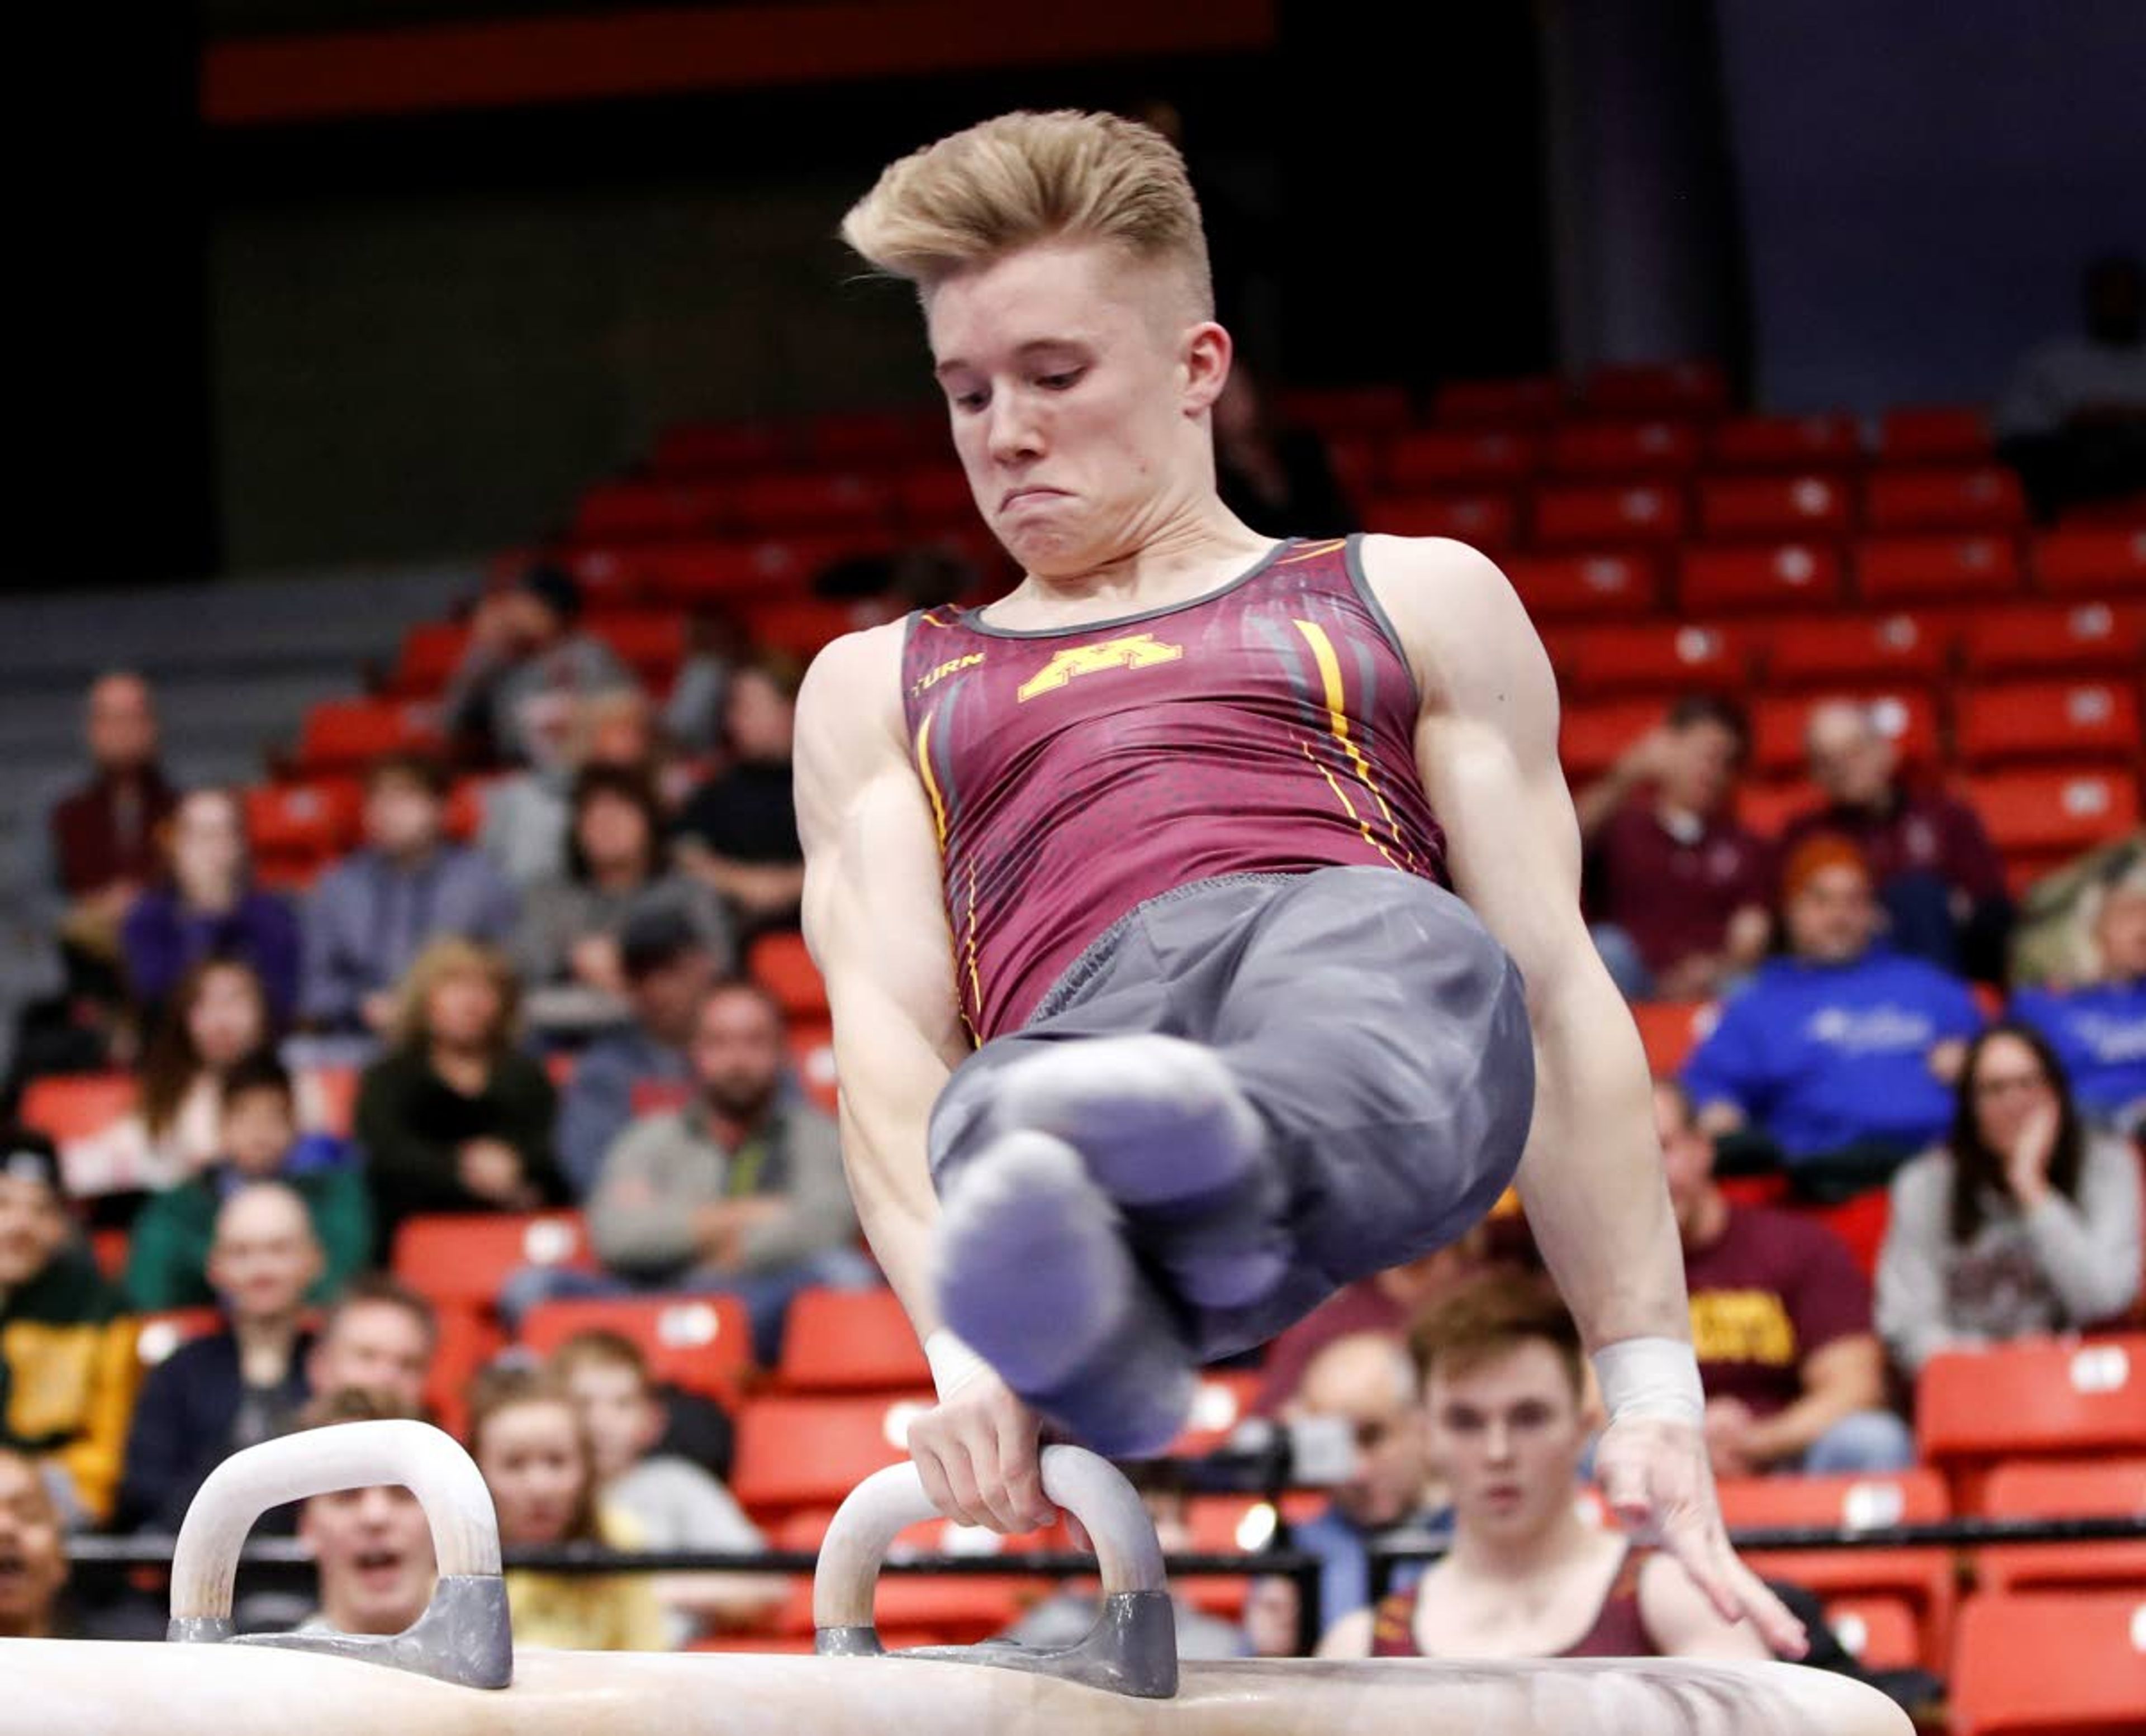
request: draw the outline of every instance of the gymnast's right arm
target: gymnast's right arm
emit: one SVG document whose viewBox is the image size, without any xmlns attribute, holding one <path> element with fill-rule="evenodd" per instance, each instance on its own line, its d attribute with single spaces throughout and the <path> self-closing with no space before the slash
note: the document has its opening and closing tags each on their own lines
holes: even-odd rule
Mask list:
<svg viewBox="0 0 2146 1736">
<path fill-rule="evenodd" d="M 1013 1533 L 1048 1523 L 1054 1512 L 1041 1493 L 1036 1419 L 990 1370 L 941 1328 L 931 1273 L 939 1208 L 926 1159 L 926 1123 L 937 1094 L 971 1045 L 961 1018 L 940 880 L 940 856 L 927 800 L 907 751 L 900 688 L 902 626 L 897 623 L 839 639 L 815 661 L 798 698 L 795 761 L 796 797 L 806 861 L 803 917 L 806 940 L 826 983 L 832 1018 L 845 1170 L 871 1248 L 932 1358 L 941 1402 L 911 1427 L 909 1446 L 934 1505 L 953 1519 Z"/>
</svg>

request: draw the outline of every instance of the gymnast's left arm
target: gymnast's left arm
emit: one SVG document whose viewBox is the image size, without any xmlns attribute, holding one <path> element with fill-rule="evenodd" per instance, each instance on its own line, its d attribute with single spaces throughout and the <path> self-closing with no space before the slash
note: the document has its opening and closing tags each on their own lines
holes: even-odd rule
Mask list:
<svg viewBox="0 0 2146 1736">
<path fill-rule="evenodd" d="M 1366 576 L 1405 650 L 1420 693 L 1415 754 L 1431 803 L 1445 829 L 1453 885 L 1516 963 L 1524 977 L 1537 1060 L 1537 1105 L 1518 1183 L 1533 1235 L 1592 1352 L 1611 1415 L 1596 1457 L 1605 1495 L 1624 1524 L 1658 1533 L 1724 1616 L 1749 1615 L 1776 1651 L 1801 1653 L 1802 1628 L 1729 1550 L 1709 1471 L 1681 1252 L 1664 1185 L 1646 1061 L 1633 1018 L 1600 961 L 1580 911 L 1580 831 L 1558 758 L 1558 700 L 1550 665 L 1522 606 L 1497 566 L 1473 549 L 1447 540 L 1371 537 L 1364 545 Z"/>
</svg>

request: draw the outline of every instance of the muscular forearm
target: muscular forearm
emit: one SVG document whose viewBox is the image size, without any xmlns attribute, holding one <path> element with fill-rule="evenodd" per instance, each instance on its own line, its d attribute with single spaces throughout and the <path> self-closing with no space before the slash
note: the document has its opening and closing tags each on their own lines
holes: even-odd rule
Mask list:
<svg viewBox="0 0 2146 1736">
<path fill-rule="evenodd" d="M 921 1153 L 925 1144 L 926 1116 L 876 1115 L 852 1111 L 846 1096 L 841 1120 L 844 1164 L 860 1222 L 874 1255 L 921 1340 L 941 1324 L 931 1276 L 931 1261 L 939 1206 L 921 1157 L 902 1162 L 894 1154 L 906 1150 Z"/>
<path fill-rule="evenodd" d="M 1610 980 L 1590 960 L 1576 964 L 1560 983 L 1531 1003 L 1538 1073 L 1536 1111 L 1518 1184 L 1534 1236 L 1590 1349 L 1635 1337 L 1689 1339 L 1689 1321 L 1680 1249 L 1667 1197 L 1654 1133 L 1646 1061 L 1632 1019 Z"/>
</svg>

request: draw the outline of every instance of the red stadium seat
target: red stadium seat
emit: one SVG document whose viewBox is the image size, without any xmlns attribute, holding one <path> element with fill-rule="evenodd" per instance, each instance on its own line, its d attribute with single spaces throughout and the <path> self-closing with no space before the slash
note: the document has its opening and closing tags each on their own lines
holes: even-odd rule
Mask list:
<svg viewBox="0 0 2146 1736">
<path fill-rule="evenodd" d="M 1885 412 L 1880 424 L 1879 449 L 1885 460 L 1897 463 L 1924 463 L 1985 460 L 1990 454 L 1991 441 L 1986 411 L 1978 407 L 1904 407 Z"/>
<path fill-rule="evenodd" d="M 801 935 L 792 932 L 774 932 L 763 935 L 753 941 L 747 955 L 747 967 L 754 980 L 767 989 L 782 1005 L 786 1016 L 824 1020 L 829 1010 L 825 985 Z"/>
<path fill-rule="evenodd" d="M 1718 1485 L 1724 1517 L 1731 1529 L 1839 1526 L 1851 1530 L 1944 1520 L 1952 1514 L 1944 1479 L 1927 1469 L 1883 1474 L 1833 1476 L 1769 1476 L 1724 1479 Z M 1785 1579 L 1825 1597 L 1844 1594 L 1898 1596 L 1910 1602 L 1918 1626 L 1921 1660 L 1929 1669 L 1943 1667 L 1955 1598 L 1955 1569 L 1949 1550 L 1934 1548 L 1869 1549 L 1865 1548 L 1747 1552 L 1744 1561 L 1765 1577 Z"/>
<path fill-rule="evenodd" d="M 1565 707 L 1561 716 L 1560 756 L 1569 781 L 1576 786 L 1604 773 L 1633 742 L 1662 722 L 1664 707 L 1658 699 L 1606 701 Z"/>
<path fill-rule="evenodd" d="M 1630 545 L 1662 546 L 1674 543 L 1684 534 L 1689 513 L 1682 489 L 1648 484 L 1624 486 L 1548 486 L 1537 490 L 1533 505 L 1535 541 L 1543 546 L 1611 547 Z"/>
<path fill-rule="evenodd" d="M 2133 1334 L 2084 1342 L 2054 1339 L 2021 1340 L 1977 1351 L 1941 1353 L 1926 1363 L 1917 1381 L 1915 1412 L 1921 1457 L 1952 1474 L 1965 1494 L 1961 1510 L 1976 1513 L 1987 1469 L 1997 1459 L 2029 1457 L 2079 1457 L 2146 1452 L 2146 1334 Z"/>
<path fill-rule="evenodd" d="M 597 485 L 582 495 L 574 520 L 574 538 L 581 542 L 678 541 L 706 536 L 723 530 L 731 520 L 731 488 L 729 483 L 710 481 L 628 481 Z"/>
<path fill-rule="evenodd" d="M 586 585 L 600 577 L 607 589 L 616 593 L 638 594 L 654 602 L 686 607 L 804 594 L 820 568 L 839 558 L 884 551 L 892 546 L 892 535 L 876 527 L 821 537 L 722 541 L 702 540 L 643 546 L 601 546 L 579 551 L 566 563 Z"/>
<path fill-rule="evenodd" d="M 1548 465 L 1554 474 L 1576 478 L 1670 480 L 1689 474 L 1699 463 L 1702 445 L 1699 427 L 1691 422 L 1653 420 L 1631 422 L 1618 422 L 1568 423 L 1555 429 L 1550 436 Z"/>
<path fill-rule="evenodd" d="M 1890 1195 L 1884 1188 L 1877 1188 L 1856 1195 L 1835 1205 L 1799 1206 L 1801 1214 L 1821 1224 L 1844 1245 L 1866 1277 L 1874 1277 L 1889 1220 Z"/>
<path fill-rule="evenodd" d="M 789 432 L 773 424 L 758 422 L 739 422 L 678 424 L 665 429 L 657 436 L 652 458 L 652 469 L 664 475 L 685 476 L 741 471 L 777 464 L 789 453 Z"/>
<path fill-rule="evenodd" d="M 804 430 L 806 446 L 814 463 L 824 465 L 912 463 L 944 451 L 947 436 L 944 411 L 911 409 L 824 413 L 812 418 Z"/>
<path fill-rule="evenodd" d="M 1737 471 L 1839 469 L 1855 464 L 1863 456 L 1860 427 L 1851 415 L 1837 413 L 1823 415 L 1750 417 L 1730 419 L 1716 425 L 1710 440 L 1709 462 L 1714 468 Z"/>
<path fill-rule="evenodd" d="M 1935 685 L 1945 676 L 1947 636 L 1911 614 L 1894 614 L 1881 616 L 1850 616 L 1782 621 L 1764 636 L 1766 679 L 1775 686 Z"/>
<path fill-rule="evenodd" d="M 668 683 L 686 652 L 686 621 L 675 611 L 634 611 L 630 612 L 591 611 L 584 621 L 585 630 L 604 643 L 643 681 L 659 686 Z"/>
<path fill-rule="evenodd" d="M 1738 690 L 1748 684 L 1751 660 L 1745 640 L 1734 627 L 1664 623 L 1640 625 L 1590 626 L 1572 631 L 1557 667 L 1573 691 L 1585 696 L 1637 691 L 1670 697 L 1697 689 Z"/>
<path fill-rule="evenodd" d="M 786 1322 L 778 1375 L 782 1388 L 791 1392 L 848 1392 L 916 1389 L 930 1385 L 932 1375 L 912 1326 L 895 1294 L 891 1290 L 848 1291 L 813 1289 L 801 1292 L 791 1303 Z"/>
<path fill-rule="evenodd" d="M 1837 604 L 1843 596 L 1843 566 L 1837 547 L 1824 543 L 1790 542 L 1768 546 L 1687 548 L 1679 557 L 1677 594 L 1680 611 L 1687 615 L 1753 610 L 1824 609 Z"/>
<path fill-rule="evenodd" d="M 2129 526 L 2064 527 L 2037 536 L 2033 543 L 2033 566 L 2038 582 L 2045 592 L 2070 596 L 2146 592 L 2146 524 Z"/>
<path fill-rule="evenodd" d="M 754 1364 L 750 1322 L 743 1304 L 735 1296 L 711 1295 L 566 1299 L 541 1303 L 530 1309 L 520 1324 L 518 1339 L 531 1350 L 546 1356 L 579 1332 L 603 1329 L 622 1336 L 641 1349 L 653 1379 L 727 1403 L 735 1403 Z"/>
<path fill-rule="evenodd" d="M 830 1024 L 824 1020 L 800 1020 L 791 1022 L 788 1036 L 791 1064 L 798 1080 L 814 1100 L 830 1115 L 838 1114 L 839 1102 Z"/>
<path fill-rule="evenodd" d="M 1552 376 L 1499 379 L 1449 381 L 1437 389 L 1432 402 L 1432 422 L 1442 426 L 1480 425 L 1525 425 L 1545 422 L 1557 414 L 1565 401 L 1563 382 Z"/>
<path fill-rule="evenodd" d="M 360 1070 L 353 1065 L 308 1067 L 301 1076 L 300 1090 L 311 1092 L 319 1108 L 322 1130 L 346 1140 L 352 1135 L 356 1099 L 360 1082 Z"/>
<path fill-rule="evenodd" d="M 443 745 L 433 707 L 420 702 L 359 699 L 320 702 L 307 714 L 297 756 L 306 773 L 314 777 L 329 772 L 357 771 L 384 755 L 401 751 L 437 753 Z"/>
<path fill-rule="evenodd" d="M 1969 1599 L 1962 1613 L 1949 1685 L 1950 1728 L 1954 1736 L 2137 1736 L 2146 1719 L 2146 1598 L 2135 1594 L 2074 1592 L 2021 1596 L 1982 1595 Z"/>
<path fill-rule="evenodd" d="M 2081 1463 L 2024 1461 L 1998 1465 L 1983 1490 L 1984 1511 L 1992 1519 L 2053 1519 L 2136 1515 L 2146 1517 L 2146 1456 Z M 1983 1589 L 1994 1592 L 2121 1585 L 2146 1596 L 2146 1539 L 2124 1539 L 2087 1544 L 2017 1544 L 1983 1547 L 1976 1554 L 1977 1580 Z"/>
<path fill-rule="evenodd" d="M 1907 1598 L 1885 1595 L 1848 1595 L 1826 1599 L 1823 1606 L 1827 1625 L 1862 1668 L 1869 1672 L 1918 1668 L 1923 1655 L 1913 1603 Z"/>
<path fill-rule="evenodd" d="M 2016 475 L 1994 464 L 1938 469 L 1876 471 L 1867 480 L 1864 514 L 1869 530 L 1879 532 L 1944 531 L 2015 532 L 2026 526 L 2025 504 Z"/>
<path fill-rule="evenodd" d="M 246 828 L 253 851 L 262 855 L 331 856 L 352 848 L 358 840 L 363 799 L 362 785 L 357 779 L 330 779 L 306 783 L 257 786 L 245 791 Z"/>
<path fill-rule="evenodd" d="M 421 1215 L 404 1220 L 395 1239 L 392 1261 L 393 1274 L 437 1303 L 487 1310 L 495 1306 L 501 1286 L 512 1273 L 531 1265 L 591 1270 L 594 1265 L 583 1221 L 576 1212 L 530 1214 Z"/>
<path fill-rule="evenodd" d="M 22 1122 L 62 1144 L 102 1133 L 134 1111 L 138 1099 L 138 1082 L 131 1072 L 108 1072 L 44 1075 L 31 1080 L 25 1088 L 19 1107 Z"/>
<path fill-rule="evenodd" d="M 1242 1421 L 1250 1417 L 1265 1377 L 1256 1369 L 1202 1369 L 1185 1428 L 1166 1450 L 1165 1457 L 1197 1458 L 1218 1449 Z"/>
<path fill-rule="evenodd" d="M 2056 682 L 2030 682 L 1964 687 L 1959 696 L 1956 722 L 1960 756 L 1972 766 L 1986 766 L 2025 760 L 2121 760 L 2136 753 L 2139 745 L 2139 715 L 2135 686 L 2119 681 L 2089 679 Z"/>
<path fill-rule="evenodd" d="M 1540 617 L 1629 618 L 1652 611 L 1659 596 L 1659 574 L 1651 557 L 1628 553 L 1598 553 L 1514 556 L 1505 561 L 1505 570 L 1518 596 L 1531 613 Z"/>
<path fill-rule="evenodd" d="M 2129 771 L 2035 770 L 1972 777 L 1966 781 L 1966 795 L 2002 853 L 2074 854 L 2108 841 L 2139 824 L 2139 807 L 2137 781 Z"/>
<path fill-rule="evenodd" d="M 467 654 L 472 631 L 467 624 L 457 622 L 427 622 L 413 626 L 406 631 L 396 669 L 393 683 L 397 692 L 407 697 L 435 698 L 446 689 Z"/>
<path fill-rule="evenodd" d="M 427 1409 L 442 1429 L 460 1439 L 465 1436 L 467 1400 L 472 1377 L 492 1361 L 504 1346 L 505 1338 L 489 1307 L 451 1303 L 437 1305 L 439 1335 L 424 1385 L 423 1401 Z"/>
<path fill-rule="evenodd" d="M 966 476 L 958 467 L 939 466 L 904 473 L 895 484 L 901 518 L 913 530 L 966 525 L 975 521 L 977 510 Z"/>
<path fill-rule="evenodd" d="M 136 1354 L 144 1369 L 160 1364 L 184 1344 L 222 1329 L 226 1321 L 221 1310 L 213 1304 L 156 1311 L 141 1315 L 136 1339 Z"/>
<path fill-rule="evenodd" d="M 1870 707 L 1877 726 L 1896 743 L 1903 759 L 1927 765 L 1936 761 L 1939 746 L 1934 701 L 1926 691 L 1896 687 L 1764 698 L 1754 707 L 1751 770 L 1760 777 L 1781 777 L 1802 771 L 1806 763 L 1805 729 L 1812 708 L 1830 697 L 1855 699 Z"/>
<path fill-rule="evenodd" d="M 129 1232 L 123 1227 L 112 1226 L 90 1230 L 88 1237 L 92 1258 L 98 1270 L 107 1280 L 116 1285 L 122 1282 L 130 1250 Z"/>
<path fill-rule="evenodd" d="M 816 531 L 830 525 L 887 524 L 893 519 L 896 498 L 893 486 L 885 480 L 851 471 L 761 473 L 741 480 L 736 486 L 731 504 L 735 521 L 744 530 L 774 532 L 794 529 Z"/>
<path fill-rule="evenodd" d="M 1652 1075 L 1659 1079 L 1674 1076 L 1718 1019 L 1718 1005 L 1712 1002 L 1639 1002 L 1632 1009 Z"/>
<path fill-rule="evenodd" d="M 1432 429 L 1415 431 L 1397 436 L 1388 450 L 1385 486 L 1396 492 L 1466 490 L 1515 485 L 1529 478 L 1541 460 L 1539 441 L 1531 434 L 1505 429 L 1481 430 Z"/>
<path fill-rule="evenodd" d="M 1963 673 L 1974 679 L 2009 675 L 2134 674 L 2146 662 L 2146 602 L 2129 605 L 2083 601 L 2021 606 L 1976 612 L 1962 624 L 1959 645 Z"/>
<path fill-rule="evenodd" d="M 1699 483 L 1699 521 L 1702 535 L 1721 540 L 1792 539 L 1841 535 L 1850 528 L 1851 492 L 1845 481 L 1837 473 L 1809 471 L 1792 475 L 1707 478 Z"/>
<path fill-rule="evenodd" d="M 739 612 L 748 638 L 757 646 L 807 661 L 835 639 L 864 627 L 879 624 L 886 617 L 886 609 L 875 600 L 849 601 L 801 597 L 751 604 Z"/>
<path fill-rule="evenodd" d="M 1824 799 L 1818 788 L 1803 776 L 1790 775 L 1764 781 L 1744 780 L 1736 793 L 1736 816 L 1742 825 L 1763 837 L 1777 837 L 1791 819 L 1822 804 Z"/>
<path fill-rule="evenodd" d="M 1581 398 L 1590 411 L 1604 413 L 1701 416 L 1716 415 L 1728 406 L 1728 383 L 1721 366 L 1710 361 L 1695 360 L 1651 364 L 1607 366 L 1596 368 L 1585 379 Z"/>
<path fill-rule="evenodd" d="M 1478 547 L 1503 551 L 1516 541 L 1520 516 L 1517 501 L 1511 495 L 1476 493 L 1459 495 L 1389 495 L 1373 501 L 1365 510 L 1366 526 L 1383 533 L 1407 536 L 1445 536 Z"/>
<path fill-rule="evenodd" d="M 1279 402 L 1283 418 L 1330 435 L 1363 432 L 1386 432 L 1405 427 L 1410 419 L 1410 404 L 1405 387 L 1388 386 L 1317 388 L 1297 388 L 1283 392 Z"/>
<path fill-rule="evenodd" d="M 1874 606 L 1962 601 L 2010 596 L 2020 589 L 2022 576 L 2017 543 L 2007 536 L 1903 536 L 1866 538 L 1855 549 L 1856 582 L 1862 601 Z"/>
<path fill-rule="evenodd" d="M 748 1404 L 738 1420 L 731 1489 L 740 1502 L 757 1514 L 774 1514 L 809 1506 L 836 1507 L 865 1475 L 906 1458 L 907 1429 L 914 1417 L 935 1402 L 927 1388 L 904 1396 L 766 1396 Z"/>
</svg>

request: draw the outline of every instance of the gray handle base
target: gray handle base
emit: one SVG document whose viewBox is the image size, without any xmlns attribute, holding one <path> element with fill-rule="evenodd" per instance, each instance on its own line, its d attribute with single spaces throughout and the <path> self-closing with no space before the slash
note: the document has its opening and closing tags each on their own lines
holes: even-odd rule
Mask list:
<svg viewBox="0 0 2146 1736">
<path fill-rule="evenodd" d="M 949 1661 L 1048 1675 L 1120 1695 L 1149 1699 L 1174 1698 L 1179 1682 L 1175 1612 L 1167 1591 L 1145 1590 L 1107 1595 L 1097 1622 L 1084 1639 L 1069 1648 L 1041 1649 L 997 1639 L 965 1647 L 925 1647 L 886 1654 L 873 1627 L 823 1628 L 816 1637 L 816 1654 L 824 1657 L 889 1656 Z"/>
<path fill-rule="evenodd" d="M 224 1643 L 311 1652 L 377 1664 L 461 1686 L 490 1689 L 507 1687 L 512 1676 L 512 1649 L 505 1584 L 497 1575 L 442 1576 L 428 1607 L 416 1623 L 399 1634 L 285 1634 L 233 1636 L 228 1618 L 175 1618 L 169 1625 L 167 1639 L 173 1643 Z"/>
</svg>

